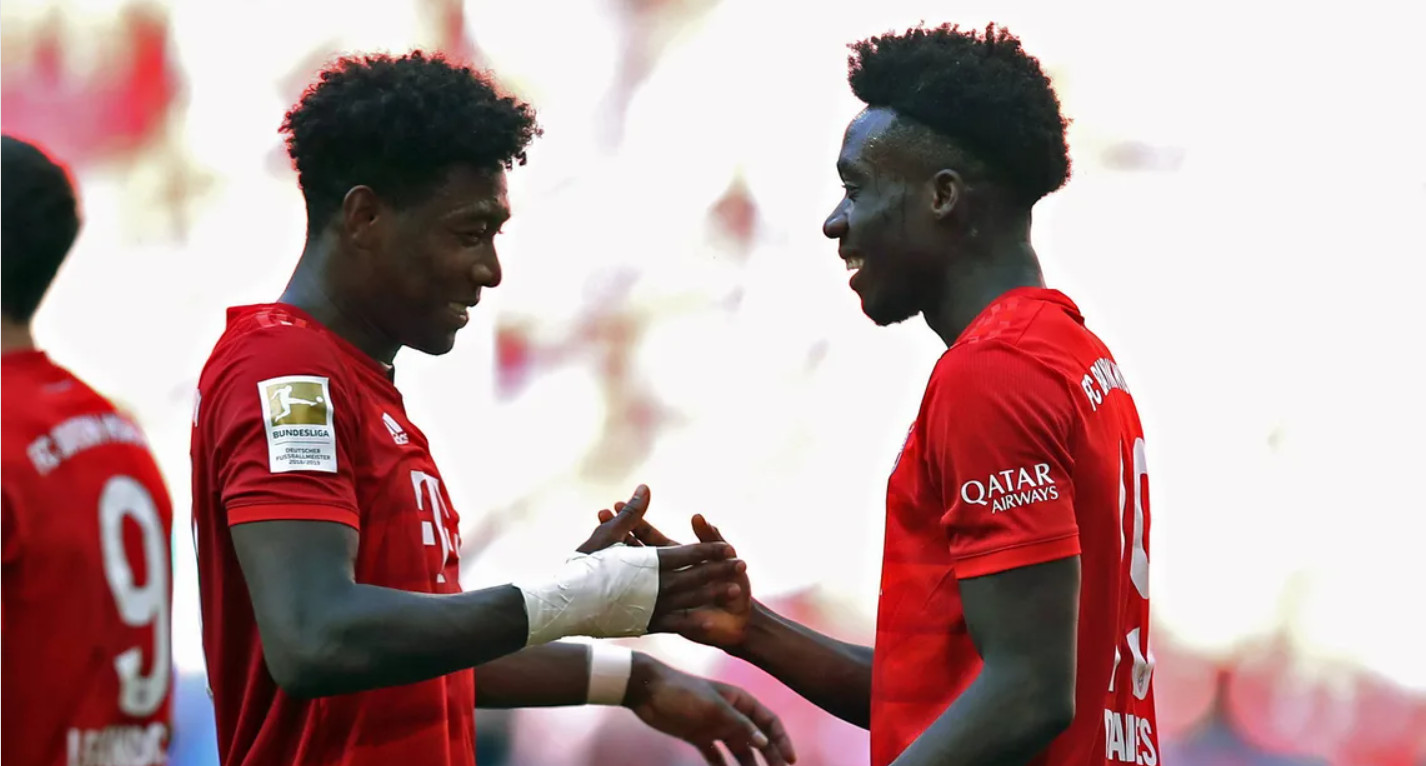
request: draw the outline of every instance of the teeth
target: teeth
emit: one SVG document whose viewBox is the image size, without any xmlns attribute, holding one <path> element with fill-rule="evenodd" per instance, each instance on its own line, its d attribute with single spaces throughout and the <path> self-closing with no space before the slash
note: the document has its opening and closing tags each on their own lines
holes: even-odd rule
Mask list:
<svg viewBox="0 0 1426 766">
<path fill-rule="evenodd" d="M 864 264 L 864 258 L 857 256 L 853 256 L 845 259 L 846 267 L 848 271 L 856 271 L 861 269 Z"/>
</svg>

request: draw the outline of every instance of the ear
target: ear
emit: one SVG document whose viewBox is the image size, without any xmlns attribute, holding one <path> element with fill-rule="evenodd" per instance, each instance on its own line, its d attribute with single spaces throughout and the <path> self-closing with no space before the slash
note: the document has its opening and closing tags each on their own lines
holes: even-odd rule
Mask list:
<svg viewBox="0 0 1426 766">
<path fill-rule="evenodd" d="M 965 184 L 960 174 L 953 170 L 944 169 L 937 172 L 932 179 L 932 213 L 939 220 L 947 218 L 963 199 L 966 191 Z"/>
<path fill-rule="evenodd" d="M 343 236 L 358 247 L 369 248 L 377 245 L 379 235 L 378 230 L 383 218 L 384 207 L 376 194 L 369 186 L 359 185 L 351 188 L 343 198 L 340 220 Z"/>
</svg>

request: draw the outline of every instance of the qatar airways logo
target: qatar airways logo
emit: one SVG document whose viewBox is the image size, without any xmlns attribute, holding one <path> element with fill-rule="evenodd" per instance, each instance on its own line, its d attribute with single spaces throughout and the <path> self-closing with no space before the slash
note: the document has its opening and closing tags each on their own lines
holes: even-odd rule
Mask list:
<svg viewBox="0 0 1426 766">
<path fill-rule="evenodd" d="M 1060 495 L 1055 481 L 1050 475 L 1049 463 L 1040 463 L 1032 466 L 1006 470 L 990 474 L 986 480 L 969 480 L 960 485 L 960 498 L 968 504 L 991 507 L 992 514 L 1035 503 L 1058 499 Z"/>
</svg>

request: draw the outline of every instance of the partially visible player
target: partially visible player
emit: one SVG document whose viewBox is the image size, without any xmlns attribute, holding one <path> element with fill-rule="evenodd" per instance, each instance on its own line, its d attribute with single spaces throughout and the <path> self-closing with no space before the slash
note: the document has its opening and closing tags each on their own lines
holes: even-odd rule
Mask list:
<svg viewBox="0 0 1426 766">
<path fill-rule="evenodd" d="M 921 407 L 888 483 L 886 533 L 875 651 L 825 637 L 753 605 L 747 590 L 725 608 L 693 612 L 678 629 L 690 638 L 719 646 L 760 666 L 821 707 L 871 731 L 872 765 L 987 764 L 1157 764 L 1148 589 L 1149 498 L 1143 432 L 1125 375 L 1069 297 L 1045 287 L 1029 232 L 1034 203 L 1062 186 L 1070 173 L 1064 122 L 1051 83 L 1017 38 L 992 25 L 982 34 L 947 26 L 875 37 L 852 46 L 850 87 L 867 106 L 848 126 L 837 165 L 846 192 L 823 226 L 826 236 L 837 240 L 865 314 L 882 326 L 921 315 L 948 347 L 931 374 Z M 694 530 L 705 542 L 723 538 L 699 517 Z M 635 533 L 652 545 L 668 541 L 645 524 Z"/>
<path fill-rule="evenodd" d="M 685 675 L 644 655 L 606 646 L 548 643 L 565 635 L 624 636 L 664 629 L 669 614 L 727 596 L 743 566 L 724 542 L 657 551 L 615 545 L 641 519 L 649 491 L 637 489 L 628 512 L 602 526 L 551 580 L 461 592 L 459 518 L 425 436 L 408 418 L 395 380 L 394 357 L 403 346 L 436 355 L 447 353 L 482 293 L 502 280 L 494 240 L 510 213 L 504 176 L 537 132 L 533 111 L 469 68 L 418 54 L 343 58 L 323 73 L 283 122 L 308 213 L 308 238 L 290 283 L 277 303 L 229 309 L 227 326 L 200 376 L 191 448 L 194 508 L 205 646 L 222 762 L 230 766 L 470 765 L 474 762 L 474 708 L 596 703 L 629 706 L 650 726 L 693 742 L 713 764 L 723 762 L 715 746 L 720 740 L 746 764 L 758 749 L 775 766 L 794 755 L 775 716 L 743 691 Z"/>
<path fill-rule="evenodd" d="M 73 243 L 80 225 L 75 192 L 64 170 L 31 144 L 3 136 L 3 236 L 0 326 L 0 385 L 3 389 L 3 582 L 0 590 L 3 696 L 0 760 L 7 766 L 82 766 L 120 763 L 144 766 L 167 761 L 172 686 L 170 640 L 171 568 L 171 502 L 139 426 L 98 393 L 35 347 L 30 322 Z"/>
</svg>

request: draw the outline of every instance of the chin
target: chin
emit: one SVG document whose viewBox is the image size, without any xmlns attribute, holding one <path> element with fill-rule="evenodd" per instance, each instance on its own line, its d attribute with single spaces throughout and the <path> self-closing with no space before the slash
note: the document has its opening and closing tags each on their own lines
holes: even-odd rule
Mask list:
<svg viewBox="0 0 1426 766">
<path fill-rule="evenodd" d="M 921 311 L 902 306 L 864 299 L 862 303 L 862 308 L 865 315 L 877 325 L 885 327 L 903 322 L 916 316 Z"/>
<path fill-rule="evenodd" d="M 444 335 L 424 338 L 403 344 L 408 347 L 423 353 L 434 356 L 440 356 L 448 353 L 453 349 L 455 342 L 455 333 L 449 333 Z"/>
</svg>

